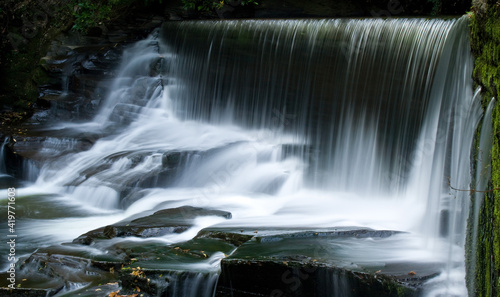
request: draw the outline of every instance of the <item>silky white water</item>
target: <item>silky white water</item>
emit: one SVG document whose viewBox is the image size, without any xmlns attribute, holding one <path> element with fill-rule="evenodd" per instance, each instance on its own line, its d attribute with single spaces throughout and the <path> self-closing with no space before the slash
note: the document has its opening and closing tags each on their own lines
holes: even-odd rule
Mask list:
<svg viewBox="0 0 500 297">
<path fill-rule="evenodd" d="M 464 264 L 465 223 L 468 215 L 469 197 L 450 188 L 470 189 L 470 153 L 474 132 L 481 115 L 480 105 L 471 88 L 472 59 L 469 50 L 466 18 L 451 20 L 300 20 L 191 22 L 169 23 L 146 39 L 137 43 L 126 52 L 110 93 L 92 122 L 80 124 L 62 123 L 52 128 L 99 132 L 105 135 L 88 150 L 64 156 L 42 166 L 37 182 L 18 191 L 18 196 L 44 195 L 52 210 L 49 217 L 29 220 L 20 225 L 24 240 L 44 245 L 70 241 L 86 232 L 130 217 L 150 214 L 160 209 L 189 205 L 230 211 L 233 219 L 201 218 L 187 232 L 154 239 L 169 244 L 190 240 L 200 229 L 212 226 L 256 228 L 320 228 L 357 227 L 408 232 L 385 242 L 354 246 L 345 257 L 362 263 L 396 261 L 445 263 L 442 274 L 430 282 L 425 296 L 466 296 Z M 178 161 L 170 162 L 169 157 L 180 156 Z"/>
</svg>

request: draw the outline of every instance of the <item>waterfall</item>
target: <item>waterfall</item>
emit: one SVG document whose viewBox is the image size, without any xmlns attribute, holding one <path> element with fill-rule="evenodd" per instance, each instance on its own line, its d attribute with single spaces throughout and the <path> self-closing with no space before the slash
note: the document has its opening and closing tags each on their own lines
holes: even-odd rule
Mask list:
<svg viewBox="0 0 500 297">
<path fill-rule="evenodd" d="M 468 38 L 454 21 L 426 20 L 280 20 L 268 21 L 185 22 L 166 24 L 163 35 L 174 52 L 171 74 L 180 81 L 173 109 L 184 119 L 201 118 L 213 123 L 224 122 L 238 123 L 250 128 L 267 128 L 274 134 L 286 133 L 311 147 L 313 151 L 300 152 L 310 154 L 308 177 L 311 186 L 351 192 L 357 191 L 364 195 L 405 191 L 412 166 L 411 155 L 416 153 L 415 145 L 429 121 L 433 121 L 431 113 L 444 113 L 469 90 L 470 80 L 466 90 L 457 90 L 447 70 L 456 69 L 456 76 L 467 74 L 471 63 L 470 55 L 462 52 L 468 49 L 461 39 Z M 465 59 L 458 65 L 454 65 L 456 59 Z"/>
<path fill-rule="evenodd" d="M 0 148 L 0 176 L 1 176 L 5 175 L 7 171 L 5 163 L 5 147 L 8 143 L 10 138 L 6 137 L 3 142 Z"/>
<path fill-rule="evenodd" d="M 477 154 L 477 158 L 475 170 L 475 190 L 478 191 L 473 194 L 473 201 L 471 219 L 470 224 L 472 224 L 471 231 L 472 229 L 471 241 L 470 245 L 472 249 L 470 253 L 472 255 L 469 270 L 472 271 L 476 271 L 477 260 L 475 256 L 477 254 L 479 219 L 481 207 L 483 203 L 485 193 L 483 191 L 487 190 L 488 185 L 488 181 L 491 177 L 491 152 L 493 137 L 492 133 L 493 129 L 492 124 L 492 113 L 496 103 L 495 98 L 492 98 L 487 108 L 482 122 Z M 469 285 L 469 289 L 475 289 L 474 278 L 471 278 L 471 282 Z"/>
<path fill-rule="evenodd" d="M 356 226 L 384 230 L 403 231 L 407 234 L 382 246 L 352 249 L 350 257 L 368 262 L 401 259 L 418 262 L 447 262 L 440 277 L 430 281 L 425 291 L 427 296 L 466 296 L 463 268 L 465 225 L 468 214 L 469 195 L 452 189 L 470 189 L 470 155 L 473 136 L 481 114 L 480 103 L 472 90 L 472 59 L 468 45 L 467 18 L 445 20 L 404 19 L 270 20 L 168 22 L 146 39 L 137 43 L 126 52 L 111 91 L 94 120 L 85 124 L 62 123 L 57 128 L 99 132 L 102 137 L 88 150 L 63 156 L 57 161 L 44 164 L 35 184 L 19 193 L 58 193 L 58 203 L 79 207 L 78 214 L 59 216 L 57 220 L 35 219 L 22 231 L 36 242 L 42 235 L 56 243 L 71 240 L 90 230 L 167 207 L 192 206 L 226 210 L 232 213 L 232 220 L 202 220 L 187 235 L 177 234 L 160 239 L 167 245 L 185 241 L 205 227 L 327 228 Z M 190 270 L 185 278 L 171 278 L 194 283 L 208 277 L 211 288 L 194 288 L 212 293 L 217 272 L 202 276 Z M 340 290 L 348 290 L 342 280 L 324 276 L 342 284 Z"/>
</svg>

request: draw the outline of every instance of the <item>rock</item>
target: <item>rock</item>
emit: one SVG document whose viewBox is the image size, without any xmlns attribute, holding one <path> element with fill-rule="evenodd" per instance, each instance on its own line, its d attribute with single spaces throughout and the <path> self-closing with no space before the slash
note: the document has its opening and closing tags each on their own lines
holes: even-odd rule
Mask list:
<svg viewBox="0 0 500 297">
<path fill-rule="evenodd" d="M 217 230 L 213 231 L 208 230 L 202 232 L 195 238 L 186 242 L 173 245 L 167 245 L 163 242 L 126 240 L 104 241 L 98 242 L 92 247 L 83 246 L 76 244 L 63 244 L 40 249 L 22 263 L 21 277 L 29 277 L 35 280 L 53 279 L 59 284 L 73 283 L 74 290 L 65 289 L 72 296 L 107 296 L 112 292 L 118 292 L 123 295 L 138 293 L 138 288 L 143 296 L 182 296 L 186 293 L 190 296 L 207 296 L 206 292 L 214 292 L 218 276 L 217 264 L 221 258 L 230 253 L 241 244 L 254 236 Z M 61 270 L 59 266 L 76 270 L 71 274 Z M 202 210 L 191 209 L 191 213 L 207 212 Z M 90 274 L 91 279 L 83 278 L 81 274 Z M 39 286 L 48 286 L 48 282 L 44 281 Z M 179 212 L 174 210 L 168 210 L 175 215 Z M 101 248 L 105 253 L 95 252 Z M 93 282 L 94 276 L 100 282 Z M 34 286 L 33 283 L 26 283 L 27 286 Z M 227 235 L 221 236 L 222 232 Z M 78 277 L 81 281 L 74 279 Z"/>
<path fill-rule="evenodd" d="M 245 230 L 226 228 L 211 228 L 200 231 L 192 240 L 171 245 L 161 241 L 141 241 L 124 239 L 116 240 L 121 226 L 134 223 L 138 226 L 156 224 L 153 229 L 173 221 L 184 222 L 203 215 L 213 215 L 230 218 L 229 212 L 185 206 L 177 208 L 160 210 L 152 215 L 101 228 L 101 236 L 115 238 L 115 240 L 94 240 L 92 248 L 76 244 L 63 244 L 40 249 L 21 263 L 18 270 L 19 276 L 31 280 L 24 283 L 25 291 L 37 294 L 65 290 L 73 296 L 107 296 L 113 292 L 125 295 L 141 292 L 142 296 L 208 296 L 214 293 L 216 297 L 261 296 L 398 296 L 419 296 L 422 283 L 435 275 L 443 267 L 438 263 L 420 263 L 385 261 L 378 263 L 366 263 L 349 258 L 352 252 L 343 255 L 343 251 L 359 244 L 389 241 L 402 232 L 353 228 L 342 228 L 319 230 L 258 229 L 256 233 L 254 228 Z M 367 245 L 362 247 L 365 254 L 371 246 Z M 221 271 L 216 267 L 221 260 Z M 100 254 L 97 250 L 107 251 Z"/>
<path fill-rule="evenodd" d="M 131 220 L 127 220 L 116 224 L 103 227 L 89 232 L 75 239 L 73 242 L 88 245 L 98 240 L 105 240 L 118 237 L 127 237 L 132 236 L 145 238 L 163 236 L 169 234 L 181 233 L 189 229 L 192 225 L 195 218 L 202 216 L 217 216 L 229 219 L 231 218 L 231 213 L 219 210 L 213 210 L 189 206 L 183 206 L 177 208 L 160 210 L 151 215 Z"/>
<path fill-rule="evenodd" d="M 50 161 L 71 153 L 81 152 L 90 148 L 93 144 L 101 135 L 71 131 L 58 130 L 56 131 L 45 131 L 36 129 L 29 122 L 24 125 L 14 126 L 11 127 L 9 141 L 4 145 L 2 157 L 5 167 L 5 173 L 17 179 L 22 179 L 30 181 L 35 181 L 37 177 L 42 163 Z"/>
<path fill-rule="evenodd" d="M 80 247 L 76 245 L 69 244 L 46 247 L 38 250 L 27 258 L 21 258 L 16 267 L 16 278 L 18 287 L 13 291 L 18 295 L 7 295 L 10 296 L 52 296 L 56 294 L 72 293 L 79 296 L 108 296 L 109 293 L 116 290 L 118 286 L 117 280 L 114 271 L 119 270 L 124 263 L 127 263 L 127 259 L 122 256 L 111 251 L 99 254 L 94 254 L 86 247 Z M 88 290 L 94 293 L 76 294 L 81 291 L 84 293 Z M 4 287 L 3 281 L 4 277 L 2 277 L 1 286 Z"/>
<path fill-rule="evenodd" d="M 179 219 L 183 220 L 190 219 L 194 219 L 200 216 L 218 216 L 223 217 L 230 220 L 232 216 L 230 212 L 223 211 L 219 210 L 213 210 L 196 207 L 188 206 L 181 207 L 170 209 L 165 209 L 155 212 L 152 216 L 145 218 L 138 219 L 133 221 L 138 223 L 143 221 L 155 220 L 159 219 L 161 220 L 165 219 L 169 220 L 174 219 Z"/>
<path fill-rule="evenodd" d="M 5 174 L 1 174 L 0 172 L 0 189 L 6 189 L 12 187 L 16 188 L 21 186 L 22 185 L 21 181 L 17 179 L 12 176 Z"/>
<path fill-rule="evenodd" d="M 396 231 L 347 228 L 343 229 L 315 231 L 304 231 L 282 230 L 281 235 L 278 230 L 259 230 L 255 237 L 239 246 L 237 250 L 221 261 L 221 275 L 218 283 L 216 296 L 364 296 L 419 296 L 422 284 L 428 279 L 437 275 L 443 267 L 443 263 L 422 263 L 381 260 L 377 262 L 366 262 L 356 256 L 356 251 L 351 248 L 365 244 L 367 239 L 383 242 L 400 233 Z M 362 252 L 366 253 L 370 246 L 367 242 Z M 408 271 L 414 271 L 414 274 L 408 275 Z"/>
<path fill-rule="evenodd" d="M 0 295 L 4 296 L 15 297 L 41 297 L 54 296 L 57 291 L 55 290 L 45 289 L 41 289 L 21 288 L 11 289 L 3 287 L 0 287 Z"/>
<path fill-rule="evenodd" d="M 203 238 L 218 239 L 231 244 L 237 247 L 241 246 L 241 245 L 254 237 L 254 235 L 244 234 L 240 232 L 234 230 L 230 230 L 212 229 L 208 228 L 203 230 L 199 232 L 195 238 L 199 239 Z"/>
<path fill-rule="evenodd" d="M 310 264 L 301 264 L 290 262 L 259 261 L 255 262 L 250 261 L 246 262 L 223 260 L 221 275 L 218 283 L 216 296 L 231 296 L 235 297 L 244 296 L 321 296 L 351 296 L 355 297 L 376 296 L 392 296 L 396 297 L 409 296 L 419 296 L 418 290 L 405 286 L 386 276 L 360 272 L 354 272 L 349 270 Z"/>
<path fill-rule="evenodd" d="M 129 255 L 134 261 L 122 268 L 119 273 L 122 286 L 122 292 L 130 294 L 137 292 L 137 287 L 147 296 L 212 296 L 218 279 L 218 261 L 254 236 L 236 233 L 230 230 L 203 230 L 194 238 L 186 242 L 173 245 L 166 248 L 163 244 L 128 242 L 123 242 L 113 247 L 129 251 Z"/>
</svg>

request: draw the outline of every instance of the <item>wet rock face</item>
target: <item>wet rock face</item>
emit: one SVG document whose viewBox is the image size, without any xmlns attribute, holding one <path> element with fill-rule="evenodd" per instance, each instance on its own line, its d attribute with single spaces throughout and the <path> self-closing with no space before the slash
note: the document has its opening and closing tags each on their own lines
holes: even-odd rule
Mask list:
<svg viewBox="0 0 500 297">
<path fill-rule="evenodd" d="M 139 17 L 129 23 L 120 23 L 114 24 L 108 28 L 94 28 L 98 30 L 90 30 L 88 35 L 84 36 L 74 33 L 61 36 L 52 42 L 50 49 L 46 56 L 42 58 L 42 66 L 49 78 L 48 82 L 40 87 L 40 96 L 38 100 L 38 107 L 51 109 L 51 114 L 57 116 L 58 120 L 90 119 L 98 108 L 100 103 L 109 91 L 110 81 L 114 76 L 117 66 L 121 59 L 124 48 L 131 43 L 143 38 L 163 22 L 163 18 L 150 16 L 146 18 Z M 44 121 L 44 115 L 34 115 Z"/>
<path fill-rule="evenodd" d="M 425 281 L 437 275 L 441 264 L 437 263 L 418 263 L 382 260 L 378 263 L 365 263 L 343 251 L 349 249 L 366 240 L 383 242 L 400 233 L 387 230 L 348 229 L 318 232 L 309 231 L 303 232 L 286 232 L 276 235 L 266 235 L 265 231 L 256 233 L 255 237 L 241 245 L 236 251 L 221 261 L 221 273 L 217 289 L 217 296 L 365 296 L 419 296 L 420 288 Z M 367 245 L 365 253 L 369 252 Z"/>
<path fill-rule="evenodd" d="M 222 266 L 221 278 L 219 279 L 217 296 L 232 296 L 236 297 L 251 296 L 271 296 L 275 297 L 296 296 L 351 296 L 355 297 L 376 296 L 392 296 L 396 297 L 409 296 L 419 296 L 417 290 L 400 285 L 387 276 L 364 273 L 335 268 L 288 262 L 286 264 L 274 262 L 241 262 L 223 261 Z"/>
<path fill-rule="evenodd" d="M 36 111 L 30 119 L 23 123 L 2 123 L 0 130 L 0 135 L 10 137 L 6 161 L 10 163 L 6 172 L 16 178 L 32 180 L 36 177 L 36 172 L 26 172 L 27 168 L 36 169 L 39 163 L 71 153 L 87 150 L 98 139 L 104 135 L 85 135 L 71 131 L 43 131 L 44 126 L 61 121 L 79 121 L 93 118 L 103 100 L 110 91 L 110 82 L 115 76 L 115 72 L 126 47 L 137 40 L 141 40 L 164 22 L 164 17 L 149 15 L 138 15 L 117 21 L 106 28 L 104 27 L 88 31 L 92 34 L 83 35 L 73 32 L 68 32 L 57 37 L 52 41 L 47 54 L 40 60 L 40 65 L 47 79 L 39 88 L 39 96 L 35 105 Z"/>
</svg>

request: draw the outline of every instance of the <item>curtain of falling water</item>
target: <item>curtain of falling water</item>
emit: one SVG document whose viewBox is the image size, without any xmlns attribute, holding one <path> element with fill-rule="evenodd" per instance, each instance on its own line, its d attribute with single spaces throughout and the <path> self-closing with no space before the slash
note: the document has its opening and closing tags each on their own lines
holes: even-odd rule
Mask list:
<svg viewBox="0 0 500 297">
<path fill-rule="evenodd" d="M 347 191 L 355 191 L 367 195 L 376 195 L 405 189 L 411 165 L 408 161 L 415 149 L 429 101 L 442 98 L 431 98 L 431 90 L 436 81 L 436 69 L 446 43 L 452 42 L 447 37 L 456 25 L 454 21 L 432 20 L 280 20 L 276 21 L 241 21 L 168 23 L 163 29 L 163 36 L 175 54 L 171 69 L 173 76 L 180 80 L 179 98 L 173 103 L 182 118 L 201 118 L 213 122 L 229 121 L 239 123 L 251 128 L 268 128 L 275 132 L 286 131 L 305 141 L 309 147 L 292 148 L 292 153 L 301 154 L 310 161 L 308 177 L 311 186 Z"/>
</svg>

